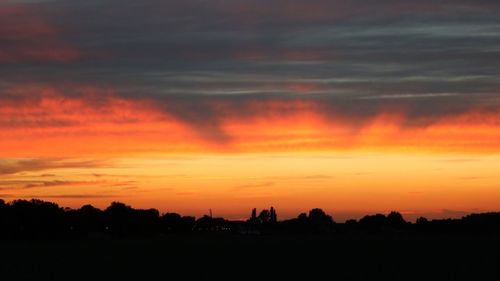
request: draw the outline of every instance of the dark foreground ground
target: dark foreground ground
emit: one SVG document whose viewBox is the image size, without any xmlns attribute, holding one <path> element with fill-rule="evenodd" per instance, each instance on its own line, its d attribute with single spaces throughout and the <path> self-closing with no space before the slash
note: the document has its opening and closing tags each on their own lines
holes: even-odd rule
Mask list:
<svg viewBox="0 0 500 281">
<path fill-rule="evenodd" d="M 17 241 L 9 240 L 0 241 L 1 249 L 0 280 L 194 280 L 386 280 L 500 280 L 500 238 L 489 236 L 434 236 L 430 237 L 402 235 L 382 236 L 378 235 L 360 236 L 240 236 L 211 234 L 207 235 L 174 236 L 151 239 L 131 239 L 121 240 L 113 239 Z"/>
</svg>

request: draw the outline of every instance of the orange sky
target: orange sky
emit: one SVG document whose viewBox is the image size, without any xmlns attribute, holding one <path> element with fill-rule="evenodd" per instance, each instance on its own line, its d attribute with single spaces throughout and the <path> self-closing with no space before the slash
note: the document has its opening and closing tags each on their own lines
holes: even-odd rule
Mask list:
<svg viewBox="0 0 500 281">
<path fill-rule="evenodd" d="M 245 106 L 252 109 L 252 115 L 242 117 L 237 110 L 222 113 L 217 122 L 217 128 L 201 128 L 160 109 L 151 100 L 143 99 L 129 100 L 115 96 L 112 90 L 83 87 L 84 97 L 69 97 L 60 95 L 55 88 L 20 88 L 19 93 L 26 93 L 26 100 L 0 103 L 0 113 L 4 117 L 2 125 L 7 129 L 0 131 L 0 151 L 4 157 L 17 158 L 58 157 L 75 157 L 148 155 L 185 153 L 200 154 L 215 152 L 226 153 L 253 153 L 341 151 L 359 151 L 376 152 L 381 151 L 423 153 L 462 153 L 491 154 L 500 151 L 499 113 L 484 111 L 480 108 L 474 108 L 459 114 L 435 118 L 430 124 L 411 125 L 403 112 L 381 112 L 359 125 L 348 117 L 331 113 L 327 116 L 318 110 L 319 106 L 316 102 L 304 100 L 247 102 Z M 219 109 L 224 112 L 224 103 Z M 220 131 L 213 135 L 214 130 Z"/>
<path fill-rule="evenodd" d="M 0 132 L 0 153 L 4 159 L 0 166 L 2 196 L 8 198 L 37 197 L 58 202 L 64 206 L 78 207 L 88 202 L 103 208 L 113 200 L 123 201 L 137 207 L 154 207 L 164 211 L 173 211 L 201 216 L 211 207 L 217 214 L 232 218 L 244 218 L 251 208 L 275 206 L 285 218 L 314 207 L 322 207 L 340 220 L 368 213 L 399 210 L 412 220 L 421 214 L 432 217 L 457 216 L 469 212 L 495 210 L 500 202 L 500 177 L 497 172 L 500 162 L 500 131 L 496 122 L 497 116 L 474 110 L 452 118 L 443 118 L 427 126 L 405 126 L 405 115 L 382 113 L 365 124 L 357 127 L 347 120 L 339 118 L 339 122 L 333 122 L 315 111 L 316 104 L 308 102 L 272 102 L 252 105 L 261 109 L 261 115 L 242 118 L 229 114 L 219 123 L 227 138 L 223 141 L 211 139 L 188 124 L 159 110 L 147 100 L 130 101 L 118 98 L 104 90 L 86 88 L 86 99 L 59 96 L 55 89 L 43 89 L 39 98 L 17 103 L 15 108 L 8 104 L 0 105 L 0 113 L 12 121 L 11 127 Z M 286 114 L 272 114 L 281 108 L 293 108 Z M 101 105 L 96 105 L 91 94 L 99 94 Z"/>
</svg>

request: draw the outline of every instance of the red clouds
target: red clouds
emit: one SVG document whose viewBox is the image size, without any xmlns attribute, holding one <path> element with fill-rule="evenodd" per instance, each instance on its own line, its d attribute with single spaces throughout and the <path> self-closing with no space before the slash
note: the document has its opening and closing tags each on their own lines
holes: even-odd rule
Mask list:
<svg viewBox="0 0 500 281">
<path fill-rule="evenodd" d="M 373 150 L 458 151 L 467 152 L 500 151 L 500 137 L 497 112 L 478 107 L 451 115 L 436 116 L 432 122 L 421 126 L 412 125 L 404 111 L 380 109 L 360 122 L 352 116 L 333 108 L 326 113 L 321 99 L 309 99 L 307 95 L 285 99 L 281 98 L 200 101 L 173 99 L 156 100 L 149 98 L 127 98 L 116 94 L 113 90 L 71 84 L 71 90 L 68 94 L 61 88 L 34 86 L 19 87 L 14 90 L 6 91 L 0 101 L 0 153 L 5 157 L 74 157 L 116 154 L 122 155 L 141 154 L 208 152 L 244 152 L 315 151 L 349 149 Z M 295 91 L 306 93 L 316 89 L 308 84 L 291 84 L 287 86 Z M 214 134 L 224 136 L 217 139 Z"/>
<path fill-rule="evenodd" d="M 137 99 L 125 99 L 115 95 L 112 90 L 78 85 L 71 85 L 71 95 L 60 88 L 39 86 L 18 87 L 10 90 L 5 90 L 0 98 L 0 114 L 2 118 L 0 122 L 0 152 L 5 157 L 64 157 L 88 155 L 119 154 L 126 152 L 152 152 L 162 150 L 171 151 L 190 146 L 191 142 L 186 142 L 184 138 L 194 138 L 188 129 L 167 114 L 156 109 L 152 101 Z"/>
</svg>

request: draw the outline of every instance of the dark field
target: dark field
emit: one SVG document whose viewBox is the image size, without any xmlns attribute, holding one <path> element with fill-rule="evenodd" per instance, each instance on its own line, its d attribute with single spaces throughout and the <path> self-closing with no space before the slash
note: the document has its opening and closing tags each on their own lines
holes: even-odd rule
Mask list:
<svg viewBox="0 0 500 281">
<path fill-rule="evenodd" d="M 500 238 L 490 236 L 429 236 L 393 235 L 389 236 L 371 235 L 337 235 L 285 236 L 281 235 L 243 236 L 223 234 L 171 236 L 152 239 L 130 239 L 40 240 L 22 241 L 4 240 L 0 242 L 2 250 L 1 280 L 209 280 L 327 280 L 433 280 L 500 280 Z"/>
</svg>

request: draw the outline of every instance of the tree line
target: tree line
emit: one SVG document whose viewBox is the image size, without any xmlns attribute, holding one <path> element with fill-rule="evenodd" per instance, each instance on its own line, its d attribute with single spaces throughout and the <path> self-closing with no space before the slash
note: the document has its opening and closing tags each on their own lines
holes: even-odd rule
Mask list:
<svg viewBox="0 0 500 281">
<path fill-rule="evenodd" d="M 244 221 L 231 221 L 223 218 L 206 215 L 199 218 L 172 213 L 161 214 L 157 209 L 135 209 L 121 202 L 114 202 L 103 211 L 90 205 L 85 205 L 78 209 L 63 208 L 54 203 L 36 199 L 28 200 L 17 200 L 7 203 L 0 199 L 0 238 L 18 239 L 29 238 L 72 238 L 93 237 L 98 238 L 115 237 L 158 236 L 176 234 L 188 235 L 210 233 L 224 233 L 242 235 L 305 234 L 319 234 L 326 235 L 347 234 L 360 235 L 381 234 L 395 234 L 404 233 L 422 235 L 447 234 L 500 234 L 500 213 L 491 213 L 473 214 L 465 216 L 460 219 L 447 219 L 431 220 L 421 217 L 414 223 L 406 221 L 400 213 L 392 212 L 387 215 L 382 214 L 368 215 L 358 220 L 351 219 L 343 223 L 335 222 L 332 217 L 319 208 L 312 209 L 307 213 L 302 213 L 296 218 L 278 221 L 277 211 L 273 208 L 263 210 L 258 213 L 256 209 L 252 210 L 248 219 Z"/>
</svg>

